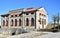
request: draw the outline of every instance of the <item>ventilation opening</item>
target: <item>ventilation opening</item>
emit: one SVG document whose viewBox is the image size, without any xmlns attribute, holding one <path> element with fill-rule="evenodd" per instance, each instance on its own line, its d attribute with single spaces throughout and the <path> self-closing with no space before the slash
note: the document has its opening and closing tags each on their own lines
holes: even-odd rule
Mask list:
<svg viewBox="0 0 60 38">
<path fill-rule="evenodd" d="M 11 34 L 14 35 L 15 35 L 15 31 L 14 33 Z"/>
</svg>

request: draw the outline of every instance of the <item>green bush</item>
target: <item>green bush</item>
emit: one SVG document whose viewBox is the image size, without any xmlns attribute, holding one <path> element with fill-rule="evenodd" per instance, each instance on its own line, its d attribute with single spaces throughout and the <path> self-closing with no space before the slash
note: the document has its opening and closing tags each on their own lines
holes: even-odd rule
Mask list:
<svg viewBox="0 0 60 38">
<path fill-rule="evenodd" d="M 41 30 L 37 30 L 40 31 L 51 32 L 59 32 L 59 30 L 57 29 L 39 29 Z"/>
<path fill-rule="evenodd" d="M 59 32 L 59 30 L 58 29 L 54 29 L 50 32 Z"/>
</svg>

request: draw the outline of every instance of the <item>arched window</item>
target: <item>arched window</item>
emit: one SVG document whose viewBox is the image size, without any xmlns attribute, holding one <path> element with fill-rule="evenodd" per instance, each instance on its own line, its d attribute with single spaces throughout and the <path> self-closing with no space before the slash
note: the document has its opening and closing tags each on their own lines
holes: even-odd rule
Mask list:
<svg viewBox="0 0 60 38">
<path fill-rule="evenodd" d="M 8 20 L 6 20 L 6 26 L 8 26 Z"/>
<path fill-rule="evenodd" d="M 5 20 L 3 20 L 3 26 L 5 26 Z"/>
<path fill-rule="evenodd" d="M 26 26 L 29 26 L 29 20 L 30 19 L 26 18 Z"/>
<path fill-rule="evenodd" d="M 15 19 L 15 26 L 17 26 L 17 19 Z"/>
<path fill-rule="evenodd" d="M 11 21 L 11 26 L 13 26 L 13 18 Z"/>
<path fill-rule="evenodd" d="M 42 28 L 44 28 L 44 19 L 42 19 Z"/>
<path fill-rule="evenodd" d="M 31 18 L 31 26 L 34 26 L 34 18 Z"/>
<path fill-rule="evenodd" d="M 21 19 L 19 19 L 19 26 L 21 26 Z"/>
</svg>

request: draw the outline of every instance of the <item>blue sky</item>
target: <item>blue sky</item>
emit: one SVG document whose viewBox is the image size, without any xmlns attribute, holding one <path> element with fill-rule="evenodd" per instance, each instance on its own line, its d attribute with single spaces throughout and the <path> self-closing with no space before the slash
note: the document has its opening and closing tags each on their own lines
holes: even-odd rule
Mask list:
<svg viewBox="0 0 60 38">
<path fill-rule="evenodd" d="M 3 14 L 8 13 L 9 10 L 20 9 L 21 8 L 25 8 L 34 7 L 35 8 L 44 7 L 48 14 L 48 21 L 51 22 L 52 15 L 57 14 L 59 11 L 60 13 L 60 0 L 0 0 L 0 15 Z M 0 19 L 0 21 L 1 21 L 1 20 Z"/>
</svg>

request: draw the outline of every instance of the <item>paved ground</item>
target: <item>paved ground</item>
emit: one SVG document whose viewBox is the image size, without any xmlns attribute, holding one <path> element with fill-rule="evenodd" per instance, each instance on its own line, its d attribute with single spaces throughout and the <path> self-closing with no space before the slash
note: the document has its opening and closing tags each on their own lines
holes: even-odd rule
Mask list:
<svg viewBox="0 0 60 38">
<path fill-rule="evenodd" d="M 18 35 L 7 37 L 8 38 L 60 38 L 60 32 L 56 33 L 48 32 L 48 35 L 47 33 L 35 32 L 30 32 L 32 33 L 27 33 Z"/>
<path fill-rule="evenodd" d="M 38 38 L 60 38 L 60 32 L 56 33 L 48 33 L 48 34 L 37 37 Z"/>
<path fill-rule="evenodd" d="M 8 37 L 6 38 L 37 38 L 37 37 L 48 33 L 43 32 L 45 33 L 39 32 L 34 32 L 36 31 L 28 33 L 27 33 L 16 35 Z"/>
<path fill-rule="evenodd" d="M 4 38 L 8 37 L 8 35 L 0 34 L 0 38 Z"/>
</svg>

